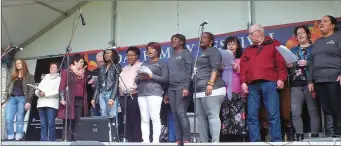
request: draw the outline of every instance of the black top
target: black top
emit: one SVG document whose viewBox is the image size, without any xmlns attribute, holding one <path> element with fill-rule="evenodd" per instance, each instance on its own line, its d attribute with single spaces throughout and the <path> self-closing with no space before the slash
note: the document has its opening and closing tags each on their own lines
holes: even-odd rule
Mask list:
<svg viewBox="0 0 341 146">
<path fill-rule="evenodd" d="M 22 78 L 18 78 L 18 79 L 14 81 L 14 85 L 13 90 L 11 94 L 11 96 L 24 96 L 23 87 Z"/>
</svg>

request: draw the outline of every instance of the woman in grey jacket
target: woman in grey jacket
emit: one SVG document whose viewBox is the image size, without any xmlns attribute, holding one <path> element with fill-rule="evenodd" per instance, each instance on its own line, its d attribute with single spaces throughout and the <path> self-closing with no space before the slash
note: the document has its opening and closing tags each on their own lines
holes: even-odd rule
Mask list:
<svg viewBox="0 0 341 146">
<path fill-rule="evenodd" d="M 14 73 L 13 71 L 11 80 L 8 85 L 7 90 L 5 94 L 5 99 L 7 103 L 5 109 L 5 116 L 7 135 L 7 140 L 21 140 L 23 136 L 24 125 L 25 109 L 26 111 L 31 108 L 31 104 L 33 97 L 34 93 L 34 89 L 26 85 L 30 84 L 34 85 L 35 83 L 33 75 L 30 74 L 28 70 L 26 62 L 23 60 L 17 60 L 16 59 Z M 16 117 L 16 135 L 14 135 L 14 126 L 13 126 L 15 115 Z"/>
<path fill-rule="evenodd" d="M 198 56 L 196 66 L 197 71 L 196 78 L 196 95 L 196 106 L 197 118 L 199 125 L 199 133 L 201 142 L 209 142 L 209 132 L 211 136 L 211 142 L 219 142 L 221 126 L 221 123 L 219 115 L 222 102 L 223 102 L 226 96 L 226 84 L 219 73 L 220 66 L 222 61 L 221 55 L 217 48 L 213 47 L 214 45 L 214 35 L 208 32 L 204 32 L 201 41 L 200 46 L 203 52 Z"/>
<path fill-rule="evenodd" d="M 189 92 L 191 87 L 191 80 L 193 61 L 192 53 L 186 48 L 186 39 L 184 35 L 180 34 L 176 34 L 171 37 L 172 46 L 173 50 L 172 56 L 168 60 L 168 73 L 171 78 L 168 78 L 168 87 L 164 101 L 166 103 L 170 103 L 171 110 L 174 117 L 174 122 L 177 142 L 178 144 L 183 143 L 188 143 L 190 139 L 190 126 L 189 119 L 187 115 L 187 111 L 189 106 L 192 99 Z"/>
</svg>

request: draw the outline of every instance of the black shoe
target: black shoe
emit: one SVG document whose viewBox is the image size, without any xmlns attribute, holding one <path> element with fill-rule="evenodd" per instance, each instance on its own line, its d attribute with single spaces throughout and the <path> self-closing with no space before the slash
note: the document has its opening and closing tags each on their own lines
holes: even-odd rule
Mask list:
<svg viewBox="0 0 341 146">
<path fill-rule="evenodd" d="M 15 139 L 5 139 L 2 141 L 15 141 Z"/>
<path fill-rule="evenodd" d="M 319 137 L 319 134 L 311 134 L 311 137 L 314 138 Z"/>
</svg>

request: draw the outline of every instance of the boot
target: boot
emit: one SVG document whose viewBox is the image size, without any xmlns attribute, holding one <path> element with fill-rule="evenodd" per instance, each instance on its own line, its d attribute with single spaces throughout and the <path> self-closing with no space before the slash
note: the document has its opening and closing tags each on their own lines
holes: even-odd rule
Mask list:
<svg viewBox="0 0 341 146">
<path fill-rule="evenodd" d="M 311 134 L 311 138 L 315 138 L 319 137 L 319 134 Z"/>
<path fill-rule="evenodd" d="M 325 119 L 325 126 L 324 124 L 326 130 L 324 131 L 326 131 L 325 136 L 327 137 L 331 137 L 332 136 L 334 132 L 332 131 L 334 131 L 333 128 L 333 119 L 331 115 L 327 114 L 325 116 L 326 121 Z"/>
<path fill-rule="evenodd" d="M 339 138 L 340 136 L 341 138 L 341 115 L 334 115 L 333 118 L 333 122 L 334 132 L 333 137 Z"/>
<path fill-rule="evenodd" d="M 303 141 L 304 139 L 304 134 L 295 134 L 295 141 Z"/>
</svg>

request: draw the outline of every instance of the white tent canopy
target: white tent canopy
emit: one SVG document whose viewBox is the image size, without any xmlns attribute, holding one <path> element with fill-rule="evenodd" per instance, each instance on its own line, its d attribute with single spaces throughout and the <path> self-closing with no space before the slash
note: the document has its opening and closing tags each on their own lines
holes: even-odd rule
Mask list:
<svg viewBox="0 0 341 146">
<path fill-rule="evenodd" d="M 1 49 L 3 50 L 7 48 L 7 46 L 11 44 L 15 46 L 24 47 L 32 42 L 54 26 L 66 18 L 75 11 L 76 11 L 88 1 L 80 0 L 2 0 L 2 6 L 1 4 L 2 14 L 1 18 L 2 23 L 1 28 Z"/>
</svg>

